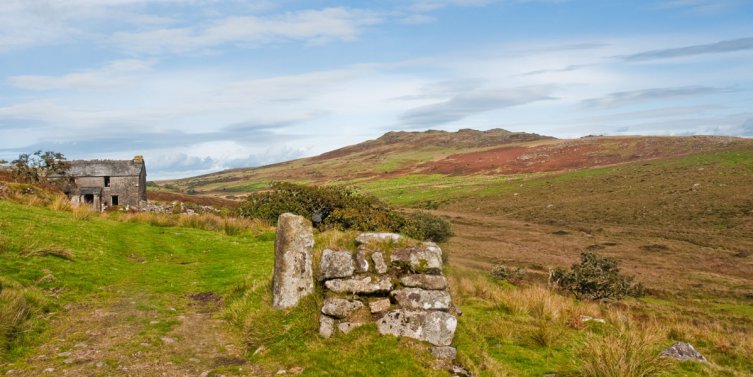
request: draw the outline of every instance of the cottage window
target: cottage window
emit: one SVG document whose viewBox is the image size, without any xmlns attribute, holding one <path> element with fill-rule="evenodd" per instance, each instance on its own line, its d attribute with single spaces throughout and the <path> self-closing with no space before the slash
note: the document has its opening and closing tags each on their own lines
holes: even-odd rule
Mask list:
<svg viewBox="0 0 753 377">
<path fill-rule="evenodd" d="M 112 206 L 116 206 L 119 205 L 119 199 L 117 195 L 113 195 L 112 197 L 111 195 L 111 204 Z"/>
<path fill-rule="evenodd" d="M 110 182 L 110 178 L 109 176 L 105 176 L 104 179 L 104 185 L 105 187 L 109 187 L 111 186 Z"/>
</svg>

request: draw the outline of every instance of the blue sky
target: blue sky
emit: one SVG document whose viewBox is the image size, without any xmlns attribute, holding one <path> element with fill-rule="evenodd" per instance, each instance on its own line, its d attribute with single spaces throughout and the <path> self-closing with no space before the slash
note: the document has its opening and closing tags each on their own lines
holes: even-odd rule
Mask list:
<svg viewBox="0 0 753 377">
<path fill-rule="evenodd" d="M 38 149 L 61 151 L 72 159 L 146 157 L 150 179 L 181 177 L 236 167 L 254 166 L 308 156 L 377 137 L 390 130 L 442 130 L 502 128 L 561 137 L 578 137 L 590 134 L 692 135 L 711 134 L 753 137 L 753 0 L 647 0 L 643 1 L 513 0 L 255 1 L 175 0 L 4 0 L 0 20 L 0 160 Z"/>
</svg>

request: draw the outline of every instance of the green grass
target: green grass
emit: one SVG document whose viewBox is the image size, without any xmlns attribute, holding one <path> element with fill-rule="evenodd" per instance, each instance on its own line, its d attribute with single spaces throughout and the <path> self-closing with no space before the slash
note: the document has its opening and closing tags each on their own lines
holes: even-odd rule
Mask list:
<svg viewBox="0 0 753 377">
<path fill-rule="evenodd" d="M 431 369 L 431 358 L 427 347 L 405 340 L 379 336 L 373 328 L 362 329 L 348 335 L 325 340 L 318 337 L 318 315 L 321 298 L 311 296 L 303 306 L 291 311 L 279 311 L 271 309 L 271 291 L 269 284 L 272 275 L 274 234 L 228 236 L 223 233 L 190 228 L 152 226 L 145 223 L 120 222 L 95 216 L 85 221 L 76 220 L 70 213 L 0 201 L 0 274 L 5 293 L 12 287 L 31 300 L 27 304 L 36 306 L 32 314 L 7 343 L 0 348 L 0 373 L 12 368 L 24 370 L 22 359 L 34 358 L 39 347 L 54 340 L 53 321 L 57 318 L 64 319 L 69 306 L 102 308 L 124 299 L 135 304 L 135 313 L 153 313 L 147 316 L 137 315 L 126 318 L 137 330 L 139 341 L 161 343 L 160 337 L 172 331 L 179 323 L 177 317 L 191 305 L 187 295 L 210 291 L 225 297 L 226 307 L 221 315 L 236 324 L 234 332 L 248 344 L 250 353 L 263 344 L 267 350 L 261 354 L 249 355 L 250 363 L 272 375 L 279 369 L 302 367 L 306 376 L 356 376 L 360 375 L 411 376 L 444 375 Z M 23 251 L 31 248 L 66 248 L 74 257 L 65 259 L 43 253 L 24 255 Z M 146 351 L 143 346 L 129 344 L 124 338 L 119 353 Z M 158 323 L 150 323 L 150 317 L 159 317 Z M 47 275 L 55 276 L 50 281 L 41 279 Z M 179 355 L 175 362 L 188 362 Z"/>
</svg>

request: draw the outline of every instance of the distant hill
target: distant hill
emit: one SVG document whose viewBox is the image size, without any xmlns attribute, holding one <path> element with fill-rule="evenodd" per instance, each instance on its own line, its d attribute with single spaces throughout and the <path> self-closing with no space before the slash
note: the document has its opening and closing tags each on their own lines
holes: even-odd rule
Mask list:
<svg viewBox="0 0 753 377">
<path fill-rule="evenodd" d="M 735 149 L 753 145 L 753 140 L 731 137 L 708 136 L 670 137 L 629 136 L 612 137 L 592 136 L 575 139 L 560 139 L 536 134 L 495 129 L 484 131 L 464 129 L 455 132 L 430 130 L 423 132 L 389 132 L 376 139 L 338 149 L 316 156 L 255 168 L 240 168 L 184 179 L 157 182 L 161 187 L 170 191 L 230 197 L 265 189 L 269 182 L 280 180 L 320 184 L 359 184 L 380 179 L 419 174 L 437 174 L 451 176 L 485 175 L 492 176 L 564 171 Z"/>
</svg>

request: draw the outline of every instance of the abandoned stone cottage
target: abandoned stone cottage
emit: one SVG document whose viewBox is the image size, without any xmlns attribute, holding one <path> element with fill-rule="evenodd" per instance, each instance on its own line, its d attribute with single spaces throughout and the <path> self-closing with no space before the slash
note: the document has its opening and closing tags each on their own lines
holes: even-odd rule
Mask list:
<svg viewBox="0 0 753 377">
<path fill-rule="evenodd" d="M 145 206 L 147 200 L 146 191 L 146 170 L 143 156 L 137 156 L 130 160 L 80 160 L 67 162 L 68 167 L 64 171 L 54 174 L 50 178 L 67 179 L 68 183 L 64 190 L 74 204 L 84 204 L 91 205 L 93 209 L 99 211 L 110 206 L 121 206 L 129 208 L 141 208 Z"/>
</svg>

